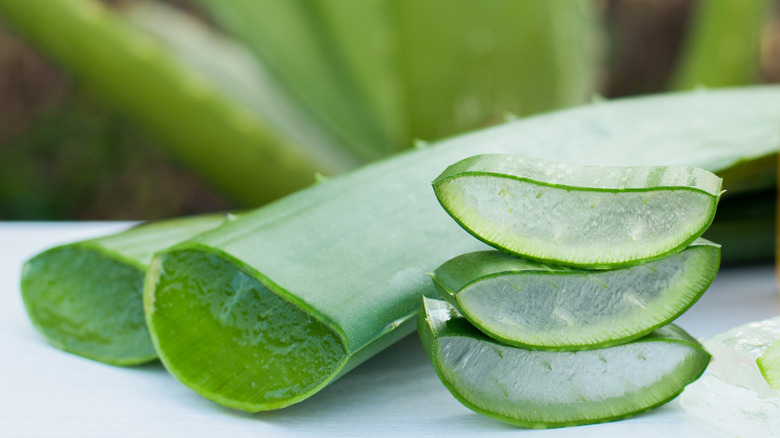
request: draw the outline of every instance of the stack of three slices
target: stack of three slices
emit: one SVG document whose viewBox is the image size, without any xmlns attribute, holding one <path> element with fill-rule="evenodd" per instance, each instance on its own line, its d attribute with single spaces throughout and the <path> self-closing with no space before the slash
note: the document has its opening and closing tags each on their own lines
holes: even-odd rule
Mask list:
<svg viewBox="0 0 780 438">
<path fill-rule="evenodd" d="M 557 427 L 616 420 L 656 407 L 672 399 L 705 370 L 710 356 L 688 333 L 670 323 L 697 301 L 714 279 L 720 262 L 720 247 L 699 237 L 712 222 L 721 190 L 721 179 L 707 171 L 689 167 L 604 167 L 567 165 L 513 156 L 493 155 L 468 158 L 451 166 L 433 183 L 438 199 L 447 212 L 472 235 L 500 250 L 464 254 L 445 263 L 431 275 L 437 290 L 446 301 L 424 299 L 419 332 L 427 352 L 447 388 L 469 408 L 504 421 L 528 427 Z"/>
</svg>

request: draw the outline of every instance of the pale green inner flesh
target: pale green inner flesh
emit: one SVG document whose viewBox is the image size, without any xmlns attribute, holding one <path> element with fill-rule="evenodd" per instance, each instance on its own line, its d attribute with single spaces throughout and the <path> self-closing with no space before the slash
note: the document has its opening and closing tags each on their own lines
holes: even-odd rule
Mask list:
<svg viewBox="0 0 780 438">
<path fill-rule="evenodd" d="M 73 246 L 69 246 L 48 251 L 34 258 L 25 265 L 22 282 L 22 293 L 26 307 L 31 319 L 48 340 L 58 348 L 89 358 L 113 364 L 128 365 L 152 360 L 157 357 L 145 323 L 142 301 L 144 272 L 140 268 L 118 261 L 95 249 Z"/>
<path fill-rule="evenodd" d="M 444 194 L 444 204 L 449 212 L 475 234 L 483 239 L 509 251 L 537 259 L 550 260 L 579 264 L 603 265 L 659 256 L 699 235 L 711 220 L 716 201 L 715 197 L 695 190 L 679 189 L 616 192 L 612 191 L 577 190 L 541 185 L 517 179 L 483 175 L 470 175 L 453 178 L 442 182 L 438 190 Z"/>
<path fill-rule="evenodd" d="M 161 357 L 167 366 L 182 382 L 208 398 L 234 408 L 253 411 L 283 407 L 307 396 L 333 374 L 347 353 L 338 335 L 323 323 L 271 291 L 258 280 L 217 255 L 193 250 L 181 250 L 164 254 L 155 291 L 151 318 Z"/>
<path fill-rule="evenodd" d="M 442 337 L 436 343 L 439 371 L 452 389 L 478 409 L 516 421 L 542 425 L 590 422 L 625 416 L 654 406 L 671 398 L 701 372 L 691 347 L 675 342 L 636 342 L 603 349 L 573 352 L 556 352 L 527 350 L 468 337 Z"/>
<path fill-rule="evenodd" d="M 473 283 L 455 295 L 463 314 L 484 331 L 497 338 L 532 346 L 591 346 L 625 338 L 638 336 L 671 319 L 690 306 L 712 280 L 717 262 L 701 255 L 708 254 L 705 249 L 692 248 L 665 258 L 630 268 L 617 270 L 563 273 L 551 271 L 532 271 L 494 276 Z"/>
</svg>

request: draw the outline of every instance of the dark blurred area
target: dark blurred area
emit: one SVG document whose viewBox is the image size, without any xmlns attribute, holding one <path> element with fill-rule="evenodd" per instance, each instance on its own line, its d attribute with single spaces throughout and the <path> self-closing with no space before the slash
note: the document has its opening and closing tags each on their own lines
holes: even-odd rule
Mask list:
<svg viewBox="0 0 780 438">
<path fill-rule="evenodd" d="M 110 109 L 97 97 L 75 84 L 71 78 L 6 29 L 0 27 L 0 183 L 0 220 L 62 220 L 155 219 L 234 208 L 233 204 L 183 168 L 162 148 L 156 146 L 153 137 L 127 118 Z M 600 76 L 600 93 L 609 98 L 666 91 L 695 2 L 691 0 L 611 0 L 598 3 L 606 20 L 607 58 Z M 761 83 L 780 83 L 780 22 L 776 5 L 762 38 L 761 55 Z M 192 2 L 181 0 L 169 3 L 205 20 L 205 16 Z"/>
</svg>

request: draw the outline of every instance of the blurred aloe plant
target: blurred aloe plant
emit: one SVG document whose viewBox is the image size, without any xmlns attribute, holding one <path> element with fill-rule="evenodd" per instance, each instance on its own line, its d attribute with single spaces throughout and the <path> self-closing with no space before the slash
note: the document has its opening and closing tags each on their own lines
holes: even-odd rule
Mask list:
<svg viewBox="0 0 780 438">
<path fill-rule="evenodd" d="M 185 14 L 155 1 L 133 2 L 114 10 L 95 0 L 0 0 L 0 18 L 36 45 L 106 101 L 152 130 L 180 160 L 242 205 L 258 205 L 312 183 L 316 173 L 335 174 L 409 147 L 415 138 L 430 140 L 497 122 L 507 113 L 523 115 L 581 103 L 593 93 L 600 61 L 599 19 L 595 4 L 589 1 L 546 2 L 435 0 L 201 0 L 200 5 L 226 33 L 220 33 Z"/>
<path fill-rule="evenodd" d="M 756 82 L 759 78 L 761 39 L 773 2 L 769 0 L 720 0 L 716 1 L 700 1 L 695 4 L 694 12 L 676 69 L 673 74 L 671 88 L 681 90 L 699 86 L 717 87 L 748 84 Z"/>
</svg>

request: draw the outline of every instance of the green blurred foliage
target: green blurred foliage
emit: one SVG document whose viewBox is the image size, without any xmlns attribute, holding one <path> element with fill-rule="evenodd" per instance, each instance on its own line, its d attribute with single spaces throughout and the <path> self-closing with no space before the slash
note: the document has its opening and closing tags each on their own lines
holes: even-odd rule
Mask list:
<svg viewBox="0 0 780 438">
<path fill-rule="evenodd" d="M 54 107 L 35 117 L 27 129 L 5 140 L 0 150 L 0 220 L 59 219 L 92 219 L 162 218 L 178 215 L 183 211 L 194 213 L 227 209 L 230 204 L 208 190 L 187 172 L 176 165 L 175 161 L 129 120 L 107 110 L 92 97 L 81 95 L 71 95 Z"/>
<path fill-rule="evenodd" d="M 740 1 L 714 4 L 696 0 L 642 1 L 630 0 L 578 1 L 583 11 L 543 2 L 506 2 L 517 14 L 535 17 L 524 29 L 512 29 L 513 17 L 487 7 L 475 14 L 472 2 L 427 1 L 334 0 L 309 10 L 313 0 L 267 1 L 265 5 L 285 9 L 289 21 L 319 26 L 297 27 L 298 39 L 287 40 L 285 21 L 264 16 L 262 2 L 231 0 L 170 1 L 184 14 L 131 13 L 151 0 L 110 1 L 127 23 L 107 33 L 119 43 L 136 41 L 142 32 L 153 36 L 174 67 L 172 78 L 195 71 L 216 97 L 192 102 L 214 117 L 213 139 L 231 138 L 225 145 L 212 139 L 193 149 L 186 130 L 167 135 L 157 122 L 149 122 L 141 98 L 131 110 L 118 108 L 108 93 L 88 81 L 91 64 L 83 64 L 86 74 L 53 67 L 18 37 L 0 31 L 0 219 L 58 219 L 159 218 L 261 203 L 314 181 L 314 172 L 335 173 L 410 145 L 415 136 L 429 140 L 499 122 L 505 111 L 522 115 L 580 103 L 594 91 L 609 97 L 655 92 L 698 84 L 716 85 L 780 81 L 780 34 L 777 17 L 777 0 L 746 0 L 752 7 L 737 19 L 729 20 L 727 9 Z M 494 46 L 494 56 L 468 61 L 457 45 L 465 34 L 472 50 Z M 198 151 L 198 147 L 235 158 L 243 174 Z M 592 35 L 584 20 L 590 11 L 600 16 L 603 37 Z M 742 44 L 741 57 L 730 57 L 710 48 L 718 44 Z M 244 49 L 253 52 L 267 70 L 246 70 Z M 511 40 L 526 41 L 517 50 L 536 54 L 532 61 L 512 56 Z M 249 164 L 258 153 L 271 158 L 266 172 Z M 487 24 L 503 20 L 503 33 L 485 32 Z M 258 141 L 271 147 L 255 153 L 243 146 Z M 296 172 L 283 171 L 273 160 L 300 166 Z M 19 7 L 18 0 L 0 0 L 0 7 Z M 154 76 L 159 63 L 137 71 Z M 123 81 L 119 70 L 101 82 Z M 348 126 L 362 126 L 364 120 L 373 126 L 363 133 Z M 334 97 L 343 96 L 346 106 L 330 106 Z M 181 96 L 197 90 L 188 81 Z M 730 71 L 740 72 L 726 81 L 719 79 Z M 283 84 L 300 77 L 299 88 Z M 264 193 L 269 184 L 279 184 L 279 189 Z M 224 152 L 227 143 L 235 145 L 236 152 Z M 245 48 L 224 50 L 239 41 Z M 225 32 L 221 38 L 211 34 L 215 28 Z M 262 86 L 245 87 L 247 78 Z M 46 0 L 29 0 L 45 8 Z M 399 42 L 388 45 L 394 31 Z M 204 69 L 204 60 L 219 60 Z M 89 44 L 88 31 L 79 46 Z M 241 127 L 255 131 L 247 137 Z M 265 18 L 267 27 L 254 25 Z M 67 41 L 67 35 L 49 35 Z"/>
</svg>

